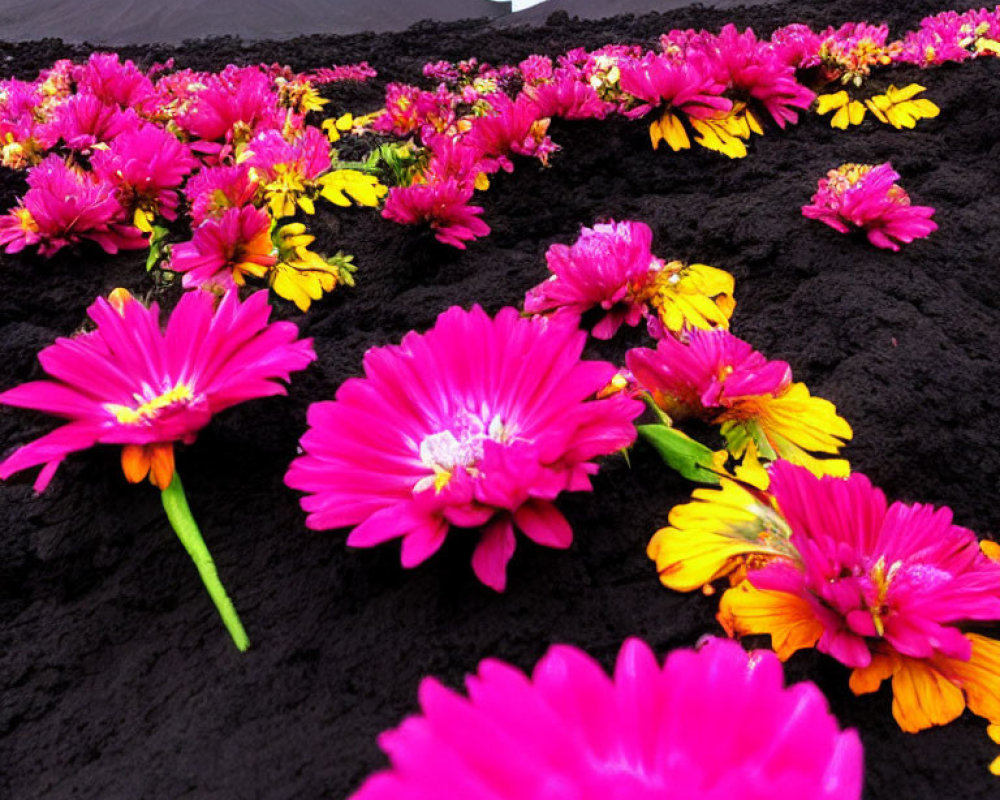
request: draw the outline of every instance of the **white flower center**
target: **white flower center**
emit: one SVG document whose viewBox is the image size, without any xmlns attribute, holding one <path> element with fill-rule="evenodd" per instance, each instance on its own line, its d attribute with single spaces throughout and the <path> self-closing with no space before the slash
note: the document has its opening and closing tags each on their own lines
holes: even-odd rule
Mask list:
<svg viewBox="0 0 1000 800">
<path fill-rule="evenodd" d="M 484 455 L 484 441 L 489 440 L 505 444 L 511 437 L 510 432 L 505 426 L 499 415 L 490 415 L 484 405 L 480 416 L 463 410 L 455 418 L 450 428 L 428 435 L 419 444 L 419 454 L 421 463 L 431 470 L 432 474 L 420 479 L 414 488 L 414 492 L 421 492 L 433 486 L 438 492 L 445 486 L 457 469 L 463 469 L 473 476 L 478 475 L 477 465 Z"/>
</svg>

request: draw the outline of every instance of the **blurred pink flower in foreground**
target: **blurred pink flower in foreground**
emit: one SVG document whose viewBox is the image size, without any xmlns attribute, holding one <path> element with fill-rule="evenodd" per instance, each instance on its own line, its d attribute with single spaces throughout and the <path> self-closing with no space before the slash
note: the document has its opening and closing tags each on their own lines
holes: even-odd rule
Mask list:
<svg viewBox="0 0 1000 800">
<path fill-rule="evenodd" d="M 563 491 L 590 490 L 595 457 L 613 453 L 635 441 L 632 420 L 641 413 L 642 403 L 620 395 L 594 401 L 590 399 L 614 378 L 613 364 L 579 360 L 587 335 L 566 321 L 522 318 L 514 308 L 504 308 L 493 320 L 477 305 L 469 312 L 455 306 L 442 314 L 428 333 L 407 333 L 400 345 L 371 348 L 364 357 L 365 377 L 347 380 L 338 390 L 335 401 L 312 404 L 308 415 L 309 429 L 300 441 L 305 454 L 292 463 L 285 483 L 309 494 L 301 500 L 310 529 L 325 529 L 356 525 L 346 543 L 363 548 L 402 537 L 402 564 L 410 568 L 429 558 L 443 543 L 450 527 L 484 528 L 471 562 L 476 575 L 498 592 L 506 586 L 506 566 L 515 549 L 514 526 L 540 545 L 565 549 L 572 542 L 571 526 L 551 502 Z"/>
<path fill-rule="evenodd" d="M 913 206 L 906 191 L 893 182 L 900 177 L 892 168 L 889 162 L 878 165 L 846 163 L 828 172 L 826 178 L 821 179 L 810 204 L 802 207 L 803 216 L 821 221 L 840 232 L 845 233 L 853 226 L 866 231 L 869 241 L 877 247 L 899 251 L 899 242 L 908 243 L 927 236 L 939 227 L 929 218 L 936 212 L 932 206 Z"/>
<path fill-rule="evenodd" d="M 632 638 L 620 650 L 612 679 L 586 654 L 570 645 L 550 648 L 529 677 L 504 662 L 486 659 L 467 681 L 468 699 L 428 677 L 418 690 L 422 712 L 405 720 L 400 727 L 382 734 L 379 740 L 393 767 L 370 777 L 351 800 L 639 800 L 675 798 L 766 800 L 858 800 L 862 782 L 862 746 L 855 731 L 841 731 L 817 686 L 807 682 L 784 688 L 781 665 L 773 653 L 747 653 L 734 642 L 714 638 L 698 651 L 676 650 L 661 668 L 647 644 Z"/>
<path fill-rule="evenodd" d="M 249 399 L 286 393 L 281 382 L 316 358 L 310 340 L 298 340 L 296 325 L 286 322 L 267 323 L 270 312 L 266 292 L 258 292 L 242 303 L 234 292 L 227 295 L 216 310 L 214 295 L 198 291 L 184 293 L 164 331 L 160 329 L 158 305 L 147 307 L 123 290 L 116 290 L 110 300 L 98 298 L 87 311 L 97 329 L 71 338 L 61 338 L 38 354 L 41 365 L 52 378 L 26 383 L 0 394 L 0 404 L 38 410 L 68 419 L 67 424 L 14 451 L 0 465 L 0 480 L 42 463 L 43 467 L 34 488 L 44 491 L 59 464 L 70 453 L 99 444 L 124 445 L 122 461 L 126 476 L 133 482 L 141 481 L 152 468 L 151 480 L 165 490 L 173 476 L 173 442 L 191 443 L 214 414 Z"/>
</svg>

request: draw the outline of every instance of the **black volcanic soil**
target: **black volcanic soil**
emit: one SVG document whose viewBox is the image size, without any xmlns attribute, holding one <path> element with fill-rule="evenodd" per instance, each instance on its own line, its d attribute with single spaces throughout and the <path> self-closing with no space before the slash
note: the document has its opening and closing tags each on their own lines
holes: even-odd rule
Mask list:
<svg viewBox="0 0 1000 800">
<path fill-rule="evenodd" d="M 907 132 L 870 123 L 843 133 L 813 115 L 787 131 L 768 130 L 741 162 L 706 152 L 652 152 L 643 122 L 554 123 L 551 134 L 562 147 L 548 170 L 524 161 L 482 198 L 493 234 L 460 253 L 364 209 L 321 211 L 310 224 L 325 246 L 356 254 L 358 287 L 340 290 L 304 315 L 276 298 L 276 316 L 295 320 L 315 340 L 320 361 L 294 380 L 289 397 L 255 401 L 221 415 L 178 457 L 189 500 L 254 645 L 244 656 L 233 648 L 150 486 L 128 486 L 111 447 L 71 456 L 44 495 L 34 496 L 30 476 L 18 476 L 0 489 L 0 796 L 7 798 L 343 798 L 384 761 L 375 736 L 415 709 L 418 681 L 431 673 L 454 685 L 485 656 L 500 657 L 528 669 L 552 642 L 576 643 L 609 665 L 625 636 L 639 635 L 663 652 L 715 631 L 716 598 L 675 594 L 661 587 L 643 548 L 692 487 L 666 471 L 646 446 L 604 464 L 593 493 L 562 497 L 559 503 L 576 530 L 572 549 L 557 553 L 520 540 L 505 595 L 477 583 L 468 564 L 475 537 L 457 532 L 429 563 L 403 571 L 393 544 L 366 551 L 347 550 L 343 532 L 308 533 L 295 495 L 281 483 L 312 401 L 331 397 L 342 380 L 359 373 L 363 350 L 428 326 L 451 304 L 516 305 L 546 274 L 543 253 L 552 242 L 572 242 L 581 226 L 606 218 L 643 220 L 654 228 L 658 255 L 712 263 L 737 276 L 734 331 L 771 357 L 785 359 L 814 392 L 834 401 L 856 432 L 847 457 L 894 498 L 951 505 L 959 522 L 995 539 L 1000 529 L 998 430 L 1000 426 L 1000 315 L 996 287 L 1000 246 L 1000 62 L 984 61 L 923 72 L 901 68 L 892 82 L 921 81 L 943 113 Z M 749 10 L 692 10 L 585 24 L 558 17 L 536 30 L 425 24 L 402 34 L 245 44 L 233 39 L 169 48 L 122 49 L 145 64 L 174 55 L 179 67 L 282 61 L 298 69 L 368 59 L 381 73 L 375 82 L 332 89 L 338 108 L 361 112 L 377 107 L 387 80 L 417 81 L 424 61 L 475 56 L 494 63 L 615 41 L 652 43 L 668 27 L 750 25 L 763 34 L 793 20 L 821 25 L 856 19 L 889 20 L 897 32 L 942 9 L 941 0 L 885 3 L 792 3 Z M 996 753 L 979 718 L 967 715 L 946 728 L 909 736 L 896 729 L 887 691 L 857 699 L 847 689 L 847 672 L 827 657 L 808 652 L 791 660 L 788 675 L 818 681 L 843 724 L 859 727 L 866 749 L 866 799 L 992 798 L 1000 789 L 985 768 Z M 40 376 L 36 350 L 79 327 L 94 296 L 121 285 L 143 294 L 155 287 L 138 254 L 112 257 L 88 248 L 52 259 L 0 255 L 0 388 Z M 936 206 L 940 231 L 893 254 L 834 231 L 800 214 L 824 172 L 844 161 L 892 162 L 915 203 Z M 0 46 L 7 72 L 30 78 L 57 57 L 83 57 L 87 51 L 51 41 Z M 0 413 L 0 441 L 7 452 L 52 428 L 52 419 L 8 408 Z M 20 175 L 0 174 L 0 207 L 7 208 L 24 188 Z M 600 349 L 606 357 L 621 358 L 628 336 Z M 178 290 L 170 286 L 161 297 L 170 306 Z"/>
</svg>

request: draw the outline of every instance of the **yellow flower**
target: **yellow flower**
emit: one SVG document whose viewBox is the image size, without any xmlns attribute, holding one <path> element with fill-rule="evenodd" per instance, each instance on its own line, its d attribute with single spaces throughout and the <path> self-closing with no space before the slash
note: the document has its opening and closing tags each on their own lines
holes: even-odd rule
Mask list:
<svg viewBox="0 0 1000 800">
<path fill-rule="evenodd" d="M 351 198 L 360 205 L 372 207 L 376 207 L 381 199 L 388 191 L 387 187 L 381 184 L 376 176 L 367 174 L 351 169 L 339 169 L 321 176 L 317 181 L 322 196 L 336 205 L 344 207 L 351 205 Z"/>
<path fill-rule="evenodd" d="M 735 159 L 745 157 L 748 151 L 742 139 L 730 131 L 728 122 L 724 119 L 719 120 L 697 119 L 690 120 L 693 129 L 698 134 L 695 138 L 696 143 L 708 149 L 714 150 Z"/>
<path fill-rule="evenodd" d="M 329 118 L 324 120 L 321 125 L 331 143 L 335 143 L 341 139 L 341 134 L 351 130 L 354 126 L 355 122 L 352 114 L 348 112 L 337 118 Z"/>
<path fill-rule="evenodd" d="M 793 383 L 781 395 L 756 395 L 736 398 L 734 403 L 716 418 L 731 453 L 736 457 L 742 457 L 751 445 L 761 458 L 768 460 L 782 458 L 807 468 L 815 474 L 846 475 L 850 469 L 848 463 L 841 459 L 816 459 L 807 450 L 836 455 L 845 442 L 853 437 L 853 432 L 848 422 L 838 415 L 834 404 L 822 398 L 812 396 L 804 383 Z"/>
<path fill-rule="evenodd" d="M 1000 720 L 1000 695 L 996 690 L 1000 677 L 1000 641 L 970 632 L 967 636 L 972 646 L 972 655 L 968 661 L 937 655 L 925 660 L 903 655 L 891 649 L 875 653 L 868 667 L 853 670 L 849 685 L 856 695 L 877 691 L 883 680 L 891 677 L 893 693 L 893 715 L 902 730 L 909 732 L 917 732 L 933 726 L 946 724 L 959 716 L 966 708 L 996 725 Z"/>
<path fill-rule="evenodd" d="M 835 128 L 844 129 L 851 125 L 859 125 L 863 120 L 866 114 L 866 106 L 859 101 L 851 99 L 846 91 L 842 90 L 836 93 L 817 96 L 818 104 L 816 110 L 818 114 L 825 115 L 836 108 L 836 112 L 831 119 L 831 126 Z"/>
<path fill-rule="evenodd" d="M 329 100 L 322 98 L 311 83 L 303 79 L 299 78 L 293 81 L 279 80 L 279 105 L 296 113 L 304 114 L 310 111 L 319 111 Z"/>
<path fill-rule="evenodd" d="M 656 532 L 647 547 L 647 555 L 656 562 L 661 582 L 675 591 L 690 591 L 700 588 L 711 594 L 711 582 L 728 575 L 733 584 L 743 580 L 748 568 L 758 568 L 775 556 L 795 556 L 789 541 L 790 530 L 764 491 L 769 481 L 767 474 L 753 458 L 736 470 L 736 480 L 722 476 L 719 488 L 699 488 L 692 493 L 692 502 L 674 507 L 669 514 L 669 526 Z"/>
<path fill-rule="evenodd" d="M 268 280 L 275 293 L 285 299 L 292 301 L 302 311 L 308 311 L 312 301 L 320 299 L 324 292 L 330 292 L 340 283 L 343 264 L 334 259 L 328 260 L 308 248 L 316 238 L 307 233 L 303 223 L 291 223 L 276 230 L 274 238 L 278 251 L 278 261 L 269 271 Z"/>
<path fill-rule="evenodd" d="M 901 89 L 891 84 L 883 95 L 877 95 L 865 101 L 868 108 L 880 121 L 896 128 L 914 128 L 919 119 L 937 117 L 941 110 L 931 101 L 923 98 L 912 99 L 926 88 L 914 83 Z"/>
<path fill-rule="evenodd" d="M 995 690 L 1000 681 L 1000 642 L 978 634 L 968 633 L 972 654 L 968 661 L 937 655 L 927 658 L 916 658 L 902 654 L 890 647 L 880 645 L 873 653 L 869 666 L 852 670 L 849 684 L 853 694 L 860 695 L 877 691 L 884 680 L 891 678 L 893 695 L 892 712 L 897 723 L 905 732 L 917 732 L 933 726 L 946 724 L 957 718 L 966 708 L 991 722 L 990 736 L 1000 733 L 996 728 L 1000 720 L 1000 694 Z M 757 589 L 747 580 L 726 591 L 721 600 L 718 619 L 729 635 L 771 635 L 773 649 L 783 661 L 798 650 L 815 646 L 824 630 L 810 604 L 803 597 L 779 591 Z M 1000 766 L 996 760 L 989 769 L 996 771 Z"/>
<path fill-rule="evenodd" d="M 729 319 L 736 305 L 733 298 L 734 282 L 732 275 L 722 270 L 702 264 L 686 265 L 679 261 L 673 261 L 666 264 L 656 275 L 653 281 L 641 291 L 636 299 L 653 307 L 662 323 L 670 332 L 678 332 L 687 326 L 702 329 L 729 328 Z"/>
<path fill-rule="evenodd" d="M 743 103 L 736 103 L 730 111 L 723 116 L 711 119 L 702 119 L 690 118 L 690 124 L 697 134 L 695 142 L 708 149 L 714 150 L 733 158 L 741 158 L 746 156 L 747 152 L 745 141 L 749 139 L 752 133 L 763 135 L 763 129 L 753 112 Z"/>
</svg>

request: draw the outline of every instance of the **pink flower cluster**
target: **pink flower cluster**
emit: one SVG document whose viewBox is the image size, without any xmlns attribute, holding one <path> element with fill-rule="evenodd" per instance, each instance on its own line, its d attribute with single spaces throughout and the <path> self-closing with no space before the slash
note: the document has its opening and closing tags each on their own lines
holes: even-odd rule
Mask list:
<svg viewBox="0 0 1000 800">
<path fill-rule="evenodd" d="M 991 10 L 985 8 L 963 12 L 947 11 L 923 19 L 918 30 L 907 33 L 901 43 L 897 61 L 927 67 L 949 62 L 960 62 L 970 59 L 985 56 L 995 57 L 1000 55 L 1000 5 Z"/>
<path fill-rule="evenodd" d="M 785 687 L 780 661 L 770 652 L 747 653 L 735 642 L 711 638 L 699 649 L 672 652 L 661 667 L 648 645 L 633 638 L 622 646 L 611 678 L 596 661 L 572 646 L 553 646 L 528 676 L 507 663 L 486 659 L 466 682 L 468 698 L 427 677 L 419 688 L 421 712 L 380 736 L 379 743 L 390 759 L 392 768 L 369 777 L 351 800 L 425 800 L 460 797 L 467 800 L 535 800 L 558 797 L 579 800 L 658 800 L 663 797 L 762 800 L 784 797 L 806 800 L 859 800 L 862 788 L 862 746 L 856 731 L 841 731 L 820 691 L 811 682 Z"/>
<path fill-rule="evenodd" d="M 384 113 L 372 124 L 375 131 L 412 139 L 425 153 L 427 165 L 412 185 L 393 187 L 387 197 L 383 216 L 403 224 L 428 224 L 441 242 L 464 249 L 466 242 L 490 233 L 488 225 L 479 218 L 483 208 L 469 204 L 476 188 L 486 186 L 488 176 L 500 171 L 512 172 L 515 157 L 535 158 L 544 164 L 558 148 L 547 134 L 550 117 L 557 116 L 569 119 L 604 118 L 615 106 L 602 100 L 588 83 L 582 68 L 565 59 L 557 68 L 545 57 L 534 55 L 517 67 L 493 68 L 474 59 L 457 63 L 439 62 L 425 65 L 424 75 L 439 82 L 433 92 L 400 83 L 387 86 Z M 519 83 L 522 88 L 512 97 L 508 92 Z"/>
<path fill-rule="evenodd" d="M 330 167 L 329 144 L 319 129 L 306 124 L 310 90 L 308 78 L 279 67 L 228 67 L 219 73 L 168 70 L 170 65 L 156 65 L 145 72 L 114 54 L 94 53 L 83 65 L 61 60 L 31 83 L 14 79 L 0 82 L 0 160 L 7 167 L 28 170 L 28 190 L 15 209 L 0 217 L 0 243 L 11 253 L 33 245 L 44 255 L 51 255 L 68 245 L 92 239 L 109 253 L 148 246 L 147 234 L 157 219 L 176 220 L 182 190 L 193 208 L 196 227 L 232 208 L 267 203 L 262 186 L 271 180 L 311 180 Z M 364 65 L 335 68 L 321 80 L 361 79 L 371 71 Z M 246 170 L 233 166 L 243 147 L 252 148 Z M 246 242 L 231 240 L 225 246 L 236 250 Z M 225 267 L 220 252 L 216 252 L 220 272 Z"/>
<path fill-rule="evenodd" d="M 820 179 L 817 191 L 810 204 L 802 207 L 803 216 L 821 221 L 843 234 L 853 228 L 864 230 L 870 242 L 878 247 L 898 251 L 900 242 L 905 243 L 927 236 L 938 227 L 931 219 L 935 211 L 933 207 L 912 205 L 908 193 L 895 183 L 899 176 L 888 162 L 880 165 L 864 165 L 849 163 L 829 171 L 826 178 Z"/>
</svg>

